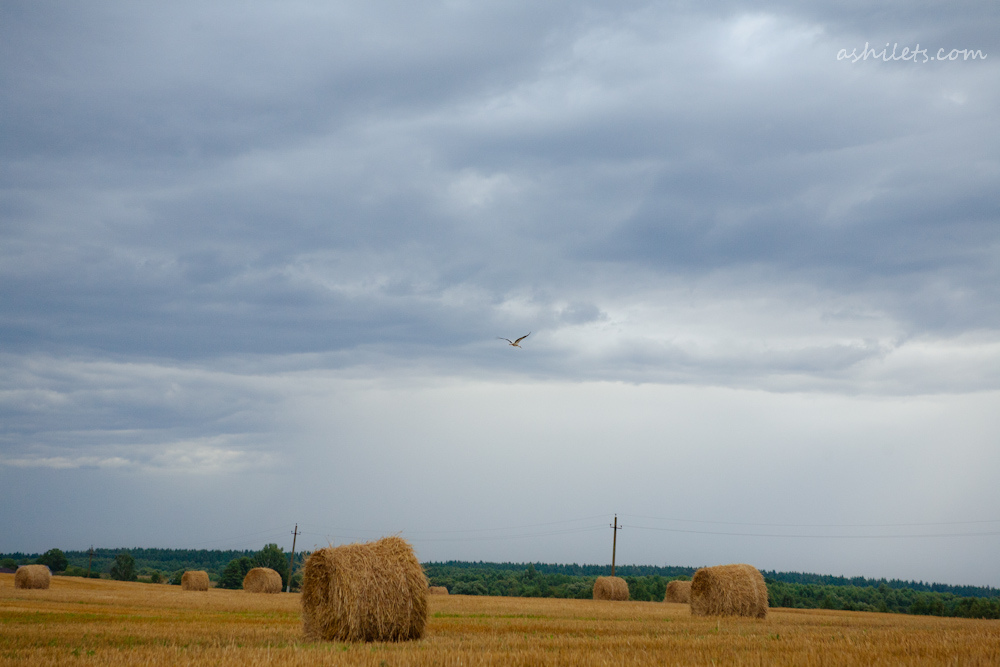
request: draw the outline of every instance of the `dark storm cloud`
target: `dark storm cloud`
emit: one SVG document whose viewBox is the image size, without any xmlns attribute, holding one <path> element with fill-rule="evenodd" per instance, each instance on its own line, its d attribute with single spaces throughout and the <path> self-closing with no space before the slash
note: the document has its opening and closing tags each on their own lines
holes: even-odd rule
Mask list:
<svg viewBox="0 0 1000 667">
<path fill-rule="evenodd" d="M 558 377 L 751 384 L 781 374 L 850 383 L 852 369 L 883 359 L 910 340 L 996 330 L 998 218 L 995 60 L 929 64 L 836 61 L 837 50 L 886 40 L 998 52 L 990 4 L 808 7 L 777 3 L 749 10 L 736 3 L 700 8 L 633 3 L 626 6 L 475 4 L 330 6 L 306 3 L 278 6 L 9 3 L 3 8 L 3 132 L 0 331 L 7 353 L 228 364 L 297 368 L 303 357 L 322 364 L 421 363 L 455 372 L 503 369 L 506 360 L 483 351 L 494 336 L 535 331 L 532 343 L 547 352 L 534 371 Z M 724 313 L 722 303 L 766 301 L 768 318 Z M 763 342 L 759 350 L 726 347 L 748 325 Z M 697 332 L 685 333 L 683 321 L 651 312 L 689 312 Z M 789 325 L 802 308 L 816 308 L 815 321 Z"/>
<path fill-rule="evenodd" d="M 523 72 L 539 55 L 556 19 L 565 19 L 558 4 L 535 9 L 499 3 L 470 10 L 423 7 L 406 3 L 348 7 L 306 3 L 285 6 L 181 3 L 155 8 L 104 2 L 82 7 L 66 3 L 12 3 L 5 5 L 4 36 L 10 58 L 4 72 L 8 125 L 3 147 L 12 154 L 103 155 L 141 164 L 155 156 L 169 168 L 171 158 L 190 161 L 218 158 L 319 133 L 368 114 L 410 112 L 478 88 L 506 83 Z"/>
</svg>

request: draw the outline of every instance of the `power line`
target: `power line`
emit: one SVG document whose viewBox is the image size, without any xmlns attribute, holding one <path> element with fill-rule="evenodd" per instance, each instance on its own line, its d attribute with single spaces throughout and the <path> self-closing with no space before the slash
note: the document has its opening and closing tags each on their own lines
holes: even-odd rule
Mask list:
<svg viewBox="0 0 1000 667">
<path fill-rule="evenodd" d="M 410 541 L 416 543 L 441 542 L 477 542 L 516 539 L 540 538 L 604 530 L 604 526 L 590 526 L 580 528 L 541 532 L 515 534 L 489 535 L 461 537 L 420 537 L 421 533 L 408 534 L 406 538 Z M 309 535 L 325 537 L 329 542 L 331 535 L 351 536 L 356 535 L 346 531 L 339 531 L 335 533 L 317 533 L 300 531 L 299 535 Z M 376 531 L 365 531 L 369 533 L 382 534 L 387 533 Z"/>
<path fill-rule="evenodd" d="M 561 535 L 600 531 L 606 530 L 604 526 L 594 526 L 583 528 L 544 532 L 545 533 L 532 533 L 508 535 L 484 536 L 460 538 L 424 538 L 414 537 L 410 540 L 416 543 L 437 542 L 470 542 L 499 540 L 532 538 L 549 537 Z"/>
<path fill-rule="evenodd" d="M 765 523 L 734 522 L 670 518 L 635 515 L 622 515 L 640 519 L 689 523 L 743 526 L 774 527 L 792 527 L 815 528 L 825 527 L 836 528 L 856 528 L 869 527 L 873 528 L 890 527 L 910 527 L 983 524 L 1000 523 L 1000 519 L 996 520 L 986 520 L 939 522 L 904 523 L 866 524 L 799 524 Z"/>
<path fill-rule="evenodd" d="M 216 544 L 222 542 L 233 542 L 244 543 L 253 537 L 257 537 L 270 534 L 284 533 L 287 528 L 275 528 L 244 534 L 238 536 L 208 540 L 196 543 L 189 543 L 180 548 L 185 548 L 189 549 L 208 544 Z"/>
<path fill-rule="evenodd" d="M 571 526 L 567 525 L 606 517 L 605 514 L 514 526 L 500 527 L 417 531 L 407 533 L 407 538 L 415 543 L 479 542 L 514 539 L 534 539 L 597 531 L 607 529 L 599 525 Z M 807 534 L 701 530 L 626 524 L 632 529 L 690 534 L 744 537 L 808 539 L 901 539 L 979 537 L 1000 535 L 1000 531 L 941 533 L 918 533 L 861 535 L 857 534 Z M 892 528 L 975 525 L 1000 523 L 1000 520 L 986 520 L 939 522 L 867 524 L 806 524 L 714 521 L 634 515 L 622 515 L 628 518 L 696 524 L 777 528 Z M 298 524 L 311 530 L 299 530 L 299 535 L 320 536 L 331 542 L 331 535 L 354 538 L 367 535 L 383 535 L 388 533 L 380 529 L 333 527 L 310 524 Z M 566 525 L 562 529 L 535 531 L 529 529 Z"/>
<path fill-rule="evenodd" d="M 520 530 L 528 528 L 540 527 L 587 521 L 600 518 L 605 518 L 607 515 L 595 515 L 593 516 L 540 523 L 509 527 L 491 528 L 460 529 L 431 531 L 421 531 L 424 533 L 457 533 L 480 532 L 496 531 L 515 530 Z"/>
<path fill-rule="evenodd" d="M 428 535 L 466 533 L 499 532 L 557 525 L 605 518 L 606 514 L 538 523 L 514 526 L 487 528 L 452 529 L 444 530 L 423 530 L 409 534 L 416 535 Z M 360 534 L 371 533 L 382 534 L 386 532 L 367 528 L 332 527 L 313 524 L 299 524 L 304 528 L 311 528 L 319 532 L 305 532 L 301 534 L 326 535 L 340 533 Z"/>
<path fill-rule="evenodd" d="M 614 522 L 611 526 L 613 529 L 613 549 L 611 569 L 611 576 L 614 577 L 615 575 L 615 566 L 616 546 L 617 532 L 623 528 L 623 526 L 619 526 L 617 522 L 617 515 L 615 515 Z"/>
<path fill-rule="evenodd" d="M 973 533 L 916 534 L 874 535 L 838 535 L 834 534 L 826 535 L 784 534 L 749 533 L 705 531 L 631 525 L 627 526 L 634 529 L 691 534 L 751 537 L 784 538 L 835 539 L 867 539 L 930 538 L 993 536 L 1000 535 L 1000 531 Z"/>
<path fill-rule="evenodd" d="M 288 580 L 286 592 L 291 592 L 292 576 L 294 569 L 294 560 L 296 544 L 296 540 L 299 533 L 298 528 L 298 524 L 296 524 L 295 528 L 292 532 L 293 536 L 293 542 L 289 566 Z"/>
</svg>

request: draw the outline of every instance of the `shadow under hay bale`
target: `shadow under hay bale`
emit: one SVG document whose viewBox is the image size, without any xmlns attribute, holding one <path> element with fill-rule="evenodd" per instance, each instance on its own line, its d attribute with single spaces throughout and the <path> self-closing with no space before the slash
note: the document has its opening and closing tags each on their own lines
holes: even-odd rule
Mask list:
<svg viewBox="0 0 1000 667">
<path fill-rule="evenodd" d="M 50 585 L 51 575 L 49 568 L 45 565 L 39 564 L 33 564 L 19 566 L 15 573 L 15 588 L 24 589 L 48 589 Z"/>
<path fill-rule="evenodd" d="M 278 572 L 271 568 L 261 567 L 250 569 L 243 581 L 243 590 L 254 593 L 266 593 L 270 594 L 282 592 L 282 583 L 281 576 Z"/>
<path fill-rule="evenodd" d="M 766 618 L 768 610 L 768 595 L 764 578 L 755 567 L 744 563 L 703 568 L 696 572 L 691 582 L 690 601 L 692 616 L 741 616 Z"/>
<path fill-rule="evenodd" d="M 629 591 L 627 582 L 622 577 L 598 577 L 595 581 L 593 592 L 593 600 L 600 600 L 625 601 L 629 600 Z"/>
<path fill-rule="evenodd" d="M 689 603 L 691 595 L 691 581 L 675 580 L 668 582 L 665 593 L 664 602 L 683 603 Z"/>
<path fill-rule="evenodd" d="M 187 571 L 182 574 L 181 586 L 183 590 L 200 591 L 207 591 L 209 587 L 209 578 L 207 572 L 203 571 Z"/>
<path fill-rule="evenodd" d="M 433 595 L 449 595 L 448 589 L 444 586 L 428 586 L 428 594 Z"/>
<path fill-rule="evenodd" d="M 400 537 L 388 537 L 374 542 L 323 548 L 313 552 L 304 564 L 301 603 L 305 635 L 308 639 L 349 642 L 400 641 L 419 639 L 423 635 L 427 614 L 428 583 L 425 574 L 410 545 Z"/>
</svg>

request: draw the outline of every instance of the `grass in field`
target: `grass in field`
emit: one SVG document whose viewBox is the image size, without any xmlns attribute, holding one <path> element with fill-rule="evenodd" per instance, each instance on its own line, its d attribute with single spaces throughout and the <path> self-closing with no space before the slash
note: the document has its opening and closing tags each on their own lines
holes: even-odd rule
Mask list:
<svg viewBox="0 0 1000 667">
<path fill-rule="evenodd" d="M 1000 621 L 958 619 L 818 610 L 771 610 L 767 620 L 692 618 L 685 604 L 451 596 L 431 596 L 427 633 L 422 641 L 397 644 L 345 644 L 304 642 L 297 594 L 268 595 L 213 589 L 206 592 L 188 592 L 172 586 L 57 577 L 48 591 L 14 590 L 12 575 L 0 575 L 0 665 L 73 665 L 208 664 L 238 667 L 261 665 L 361 665 L 380 666 L 473 665 L 837 665 L 1000 664 Z"/>
</svg>

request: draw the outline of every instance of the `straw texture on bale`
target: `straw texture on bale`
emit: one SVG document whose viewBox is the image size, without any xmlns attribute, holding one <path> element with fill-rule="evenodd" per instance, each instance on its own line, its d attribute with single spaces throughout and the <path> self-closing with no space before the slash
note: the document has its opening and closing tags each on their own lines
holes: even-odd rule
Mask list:
<svg viewBox="0 0 1000 667">
<path fill-rule="evenodd" d="M 181 585 L 183 590 L 200 591 L 207 591 L 209 587 L 209 578 L 207 572 L 203 571 L 186 571 L 182 576 Z"/>
<path fill-rule="evenodd" d="M 449 595 L 448 587 L 442 586 L 430 586 L 428 589 L 428 594 L 435 595 Z"/>
<path fill-rule="evenodd" d="M 45 565 L 39 564 L 33 564 L 19 566 L 15 573 L 15 588 L 26 589 L 48 589 L 50 585 L 51 575 L 49 568 Z"/>
<path fill-rule="evenodd" d="M 312 553 L 304 564 L 301 602 L 305 636 L 310 639 L 350 642 L 368 641 L 401 641 L 417 639 L 423 636 L 427 614 L 428 581 L 409 543 L 398 537 L 388 537 L 374 542 L 323 548 Z"/>
<path fill-rule="evenodd" d="M 281 575 L 276 571 L 271 568 L 261 567 L 257 567 L 249 570 L 243 581 L 243 589 L 250 592 L 257 593 L 279 593 L 282 589 L 282 582 Z"/>
<path fill-rule="evenodd" d="M 593 600 L 602 600 L 625 601 L 629 600 L 629 591 L 627 582 L 622 577 L 598 577 L 595 581 L 593 592 Z"/>
<path fill-rule="evenodd" d="M 691 581 L 674 580 L 669 582 L 666 588 L 664 602 L 685 603 L 689 603 L 691 594 Z"/>
<path fill-rule="evenodd" d="M 755 567 L 745 564 L 734 564 L 699 569 L 694 575 L 691 584 L 690 599 L 691 613 L 695 616 L 742 616 L 766 618 L 768 609 L 768 595 L 764 578 Z"/>
</svg>

